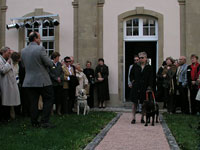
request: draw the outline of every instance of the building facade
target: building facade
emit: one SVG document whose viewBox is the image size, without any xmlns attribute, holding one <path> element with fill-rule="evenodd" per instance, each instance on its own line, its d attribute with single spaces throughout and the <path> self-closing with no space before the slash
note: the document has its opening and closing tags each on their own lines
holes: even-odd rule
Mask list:
<svg viewBox="0 0 200 150">
<path fill-rule="evenodd" d="M 186 55 L 189 61 L 189 56 L 193 53 L 199 54 L 200 43 L 198 37 L 200 30 L 196 29 L 200 23 L 199 19 L 200 11 L 200 2 L 196 0 L 122 0 L 58 0 L 60 1 L 52 0 L 35 0 L 30 3 L 26 0 L 0 0 L 0 46 L 6 45 L 17 51 L 19 51 L 28 44 L 27 34 L 32 30 L 40 32 L 42 40 L 42 45 L 46 48 L 49 55 L 54 51 L 60 52 L 62 58 L 66 56 L 74 56 L 76 62 L 80 62 L 83 68 L 86 61 L 90 60 L 95 68 L 98 58 L 104 57 L 105 62 L 109 67 L 109 81 L 110 95 L 111 99 L 108 103 L 109 106 L 124 106 L 128 100 L 127 75 L 129 66 L 133 61 L 133 56 L 141 51 L 146 51 L 155 73 L 166 57 L 171 56 L 176 59 L 181 55 Z M 60 25 L 55 27 L 54 26 L 46 27 L 41 19 L 41 25 L 30 28 L 6 29 L 6 24 L 10 24 L 12 18 L 49 15 L 56 15 L 55 19 L 59 20 Z M 26 23 L 29 21 L 19 20 L 13 20 L 17 22 Z"/>
</svg>

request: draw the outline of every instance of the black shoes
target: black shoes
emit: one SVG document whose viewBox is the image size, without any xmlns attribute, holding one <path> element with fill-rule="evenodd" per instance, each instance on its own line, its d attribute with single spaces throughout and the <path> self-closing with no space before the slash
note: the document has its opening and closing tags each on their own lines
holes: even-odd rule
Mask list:
<svg viewBox="0 0 200 150">
<path fill-rule="evenodd" d="M 32 123 L 32 127 L 37 128 L 41 127 L 40 126 L 40 123 L 38 122 L 34 122 L 36 123 Z"/>
<path fill-rule="evenodd" d="M 131 124 L 135 124 L 136 122 L 136 120 L 134 118 L 131 122 Z"/>
<path fill-rule="evenodd" d="M 141 123 L 145 123 L 144 119 L 141 119 Z"/>
<path fill-rule="evenodd" d="M 134 118 L 131 122 L 131 124 L 135 124 L 136 122 L 136 120 Z M 145 123 L 146 122 L 142 119 L 141 118 L 141 123 Z"/>
</svg>

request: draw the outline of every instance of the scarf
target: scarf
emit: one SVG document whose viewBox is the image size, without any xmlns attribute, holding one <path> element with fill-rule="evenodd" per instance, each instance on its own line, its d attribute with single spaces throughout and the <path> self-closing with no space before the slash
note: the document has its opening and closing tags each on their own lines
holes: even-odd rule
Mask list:
<svg viewBox="0 0 200 150">
<path fill-rule="evenodd" d="M 199 67 L 199 63 L 196 63 L 194 66 L 192 63 L 191 67 L 192 71 L 191 69 L 191 79 L 192 81 L 196 81 L 198 77 L 197 70 L 198 65 Z"/>
</svg>

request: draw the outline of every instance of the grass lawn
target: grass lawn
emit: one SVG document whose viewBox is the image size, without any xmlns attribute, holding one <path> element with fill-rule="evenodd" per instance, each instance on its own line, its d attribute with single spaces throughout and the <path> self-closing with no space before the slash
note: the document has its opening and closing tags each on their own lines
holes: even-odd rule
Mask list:
<svg viewBox="0 0 200 150">
<path fill-rule="evenodd" d="M 87 116 L 80 115 L 76 115 L 76 114 L 60 116 L 55 115 L 51 117 L 51 122 L 55 124 L 57 128 L 50 129 L 34 128 L 31 126 L 29 118 L 17 119 L 7 124 L 0 124 L 0 149 L 3 150 L 76 150 L 83 149 L 108 123 L 112 118 L 116 116 L 116 113 L 110 112 L 90 112 Z"/>
<path fill-rule="evenodd" d="M 198 123 L 200 120 L 200 116 L 185 115 L 181 114 L 176 114 L 170 115 L 166 113 L 163 114 L 165 121 L 166 119 L 167 124 L 176 140 L 179 146 L 182 150 L 200 150 L 200 147 L 198 147 L 200 144 L 200 132 L 198 129 L 197 131 Z"/>
</svg>

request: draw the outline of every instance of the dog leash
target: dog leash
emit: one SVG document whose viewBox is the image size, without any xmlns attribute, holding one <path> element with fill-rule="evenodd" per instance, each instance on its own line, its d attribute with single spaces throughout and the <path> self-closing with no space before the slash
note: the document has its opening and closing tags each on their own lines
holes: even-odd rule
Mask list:
<svg viewBox="0 0 200 150">
<path fill-rule="evenodd" d="M 154 92 L 152 91 L 151 91 L 153 99 L 154 104 L 156 104 Z M 148 92 L 146 92 L 146 100 L 150 100 L 148 98 Z"/>
</svg>

